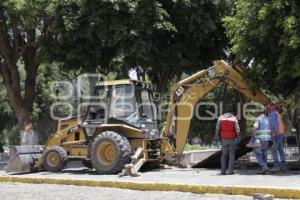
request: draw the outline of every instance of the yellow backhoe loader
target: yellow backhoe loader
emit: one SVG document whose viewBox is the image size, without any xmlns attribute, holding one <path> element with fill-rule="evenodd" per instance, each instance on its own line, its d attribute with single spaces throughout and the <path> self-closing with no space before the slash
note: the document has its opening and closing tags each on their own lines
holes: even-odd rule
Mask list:
<svg viewBox="0 0 300 200">
<path fill-rule="evenodd" d="M 152 104 L 152 90 L 150 84 L 142 82 L 130 80 L 106 81 L 98 83 L 95 87 L 95 94 L 100 97 L 90 103 L 86 115 L 58 121 L 56 133 L 52 133 L 44 146 L 16 146 L 9 162 L 6 168 L 7 172 L 13 172 L 22 173 L 36 171 L 45 169 L 52 172 L 57 172 L 63 169 L 68 161 L 75 160 L 81 160 L 84 165 L 91 168 L 95 168 L 98 173 L 113 174 L 122 172 L 122 174 L 136 174 L 145 163 L 159 163 L 168 157 L 173 157 L 182 153 L 186 142 L 194 107 L 205 94 L 221 83 L 226 83 L 255 101 L 265 105 L 269 103 L 269 99 L 261 92 L 252 92 L 241 75 L 241 70 L 232 67 L 225 62 L 221 60 L 215 62 L 213 67 L 199 72 L 173 85 L 171 89 L 171 96 L 166 121 L 161 132 L 158 131 L 158 126 L 155 117 L 155 110 Z"/>
</svg>

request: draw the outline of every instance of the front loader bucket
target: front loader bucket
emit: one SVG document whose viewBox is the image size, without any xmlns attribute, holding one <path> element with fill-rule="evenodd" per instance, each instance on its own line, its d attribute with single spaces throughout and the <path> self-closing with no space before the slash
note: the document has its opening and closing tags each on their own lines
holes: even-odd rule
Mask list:
<svg viewBox="0 0 300 200">
<path fill-rule="evenodd" d="M 11 173 L 24 173 L 33 172 L 34 170 L 34 166 L 35 162 L 41 155 L 43 150 L 43 146 L 41 145 L 23 145 L 21 146 L 15 146 L 11 149 L 10 156 L 8 163 L 4 169 L 6 172 Z"/>
</svg>

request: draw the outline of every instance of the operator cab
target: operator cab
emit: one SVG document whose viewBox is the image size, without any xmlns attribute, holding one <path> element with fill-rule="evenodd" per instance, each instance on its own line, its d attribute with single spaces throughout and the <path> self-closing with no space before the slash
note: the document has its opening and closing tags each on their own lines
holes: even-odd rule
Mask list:
<svg viewBox="0 0 300 200">
<path fill-rule="evenodd" d="M 145 133 L 147 138 L 158 138 L 159 136 L 156 118 L 156 107 L 153 102 L 152 85 L 144 82 L 131 80 L 120 80 L 116 81 L 108 81 L 100 82 L 96 84 L 93 97 L 96 97 L 90 103 L 84 124 L 96 125 L 105 124 L 123 124 L 143 130 Z"/>
</svg>

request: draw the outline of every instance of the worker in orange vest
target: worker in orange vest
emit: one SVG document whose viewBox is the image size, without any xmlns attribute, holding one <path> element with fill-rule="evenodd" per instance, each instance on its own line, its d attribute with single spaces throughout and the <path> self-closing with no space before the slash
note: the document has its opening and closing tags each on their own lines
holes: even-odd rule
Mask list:
<svg viewBox="0 0 300 200">
<path fill-rule="evenodd" d="M 275 104 L 271 103 L 266 107 L 269 113 L 269 115 L 270 125 L 272 134 L 273 146 L 273 152 L 274 168 L 270 170 L 272 172 L 286 171 L 286 162 L 284 150 L 284 146 L 285 130 L 285 126 L 283 122 L 282 117 L 279 112 L 278 112 Z"/>
<path fill-rule="evenodd" d="M 240 130 L 239 123 L 238 125 L 238 120 L 234 114 L 233 113 L 231 107 L 226 113 L 220 116 L 217 122 L 216 129 L 216 135 L 220 137 L 221 141 L 221 148 L 222 152 L 221 161 L 221 175 L 226 175 L 226 169 L 228 169 L 228 175 L 230 175 L 234 174 L 235 151 L 236 149 L 236 139 L 239 138 Z"/>
</svg>

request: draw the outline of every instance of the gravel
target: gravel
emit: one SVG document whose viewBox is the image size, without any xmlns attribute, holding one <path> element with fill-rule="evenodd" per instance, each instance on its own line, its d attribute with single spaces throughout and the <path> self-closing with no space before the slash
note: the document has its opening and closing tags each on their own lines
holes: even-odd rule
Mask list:
<svg viewBox="0 0 300 200">
<path fill-rule="evenodd" d="M 124 189 L 112 188 L 91 187 L 81 186 L 58 185 L 44 184 L 36 184 L 14 183 L 0 183 L 0 200 L 61 200 L 59 199 L 66 200 L 70 199 L 75 200 L 79 199 L 84 200 L 142 200 L 161 200 L 159 199 L 168 200 L 207 200 L 226 200 L 224 199 L 249 200 L 254 198 L 247 196 L 237 196 L 217 194 L 198 194 L 179 192 L 172 192 L 150 191 L 141 191 Z"/>
</svg>

